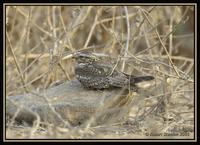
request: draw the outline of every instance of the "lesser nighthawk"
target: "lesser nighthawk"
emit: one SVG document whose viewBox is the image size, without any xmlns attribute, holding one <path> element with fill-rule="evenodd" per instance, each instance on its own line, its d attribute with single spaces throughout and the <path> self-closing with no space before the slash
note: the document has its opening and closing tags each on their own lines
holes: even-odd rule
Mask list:
<svg viewBox="0 0 200 145">
<path fill-rule="evenodd" d="M 152 76 L 140 76 L 138 77 L 131 75 L 126 74 L 113 68 L 113 66 L 109 65 L 109 62 L 107 63 L 102 62 L 100 58 L 93 53 L 83 52 L 76 52 L 72 55 L 76 60 L 75 72 L 76 78 L 80 81 L 82 85 L 88 88 L 97 89 L 102 89 L 114 87 L 125 88 L 129 88 L 129 86 L 134 87 L 136 83 L 138 83 L 144 81 L 152 80 L 155 78 Z"/>
</svg>

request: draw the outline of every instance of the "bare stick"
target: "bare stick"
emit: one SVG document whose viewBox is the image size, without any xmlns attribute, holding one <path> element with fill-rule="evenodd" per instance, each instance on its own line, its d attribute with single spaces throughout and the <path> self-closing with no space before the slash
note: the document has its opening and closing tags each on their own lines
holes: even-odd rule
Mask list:
<svg viewBox="0 0 200 145">
<path fill-rule="evenodd" d="M 126 16 L 127 30 L 127 36 L 125 49 L 124 53 L 124 57 L 128 56 L 127 55 L 128 50 L 129 46 L 130 32 L 130 26 L 129 22 L 128 11 L 127 6 L 124 6 Z M 122 64 L 122 69 L 120 70 L 124 71 L 125 63 L 125 59 Z"/>
<path fill-rule="evenodd" d="M 97 12 L 97 13 L 95 17 L 94 22 L 91 28 L 87 39 L 85 43 L 83 48 L 86 48 L 90 40 L 95 27 L 96 27 L 98 17 L 100 13 L 101 9 L 100 8 Z"/>
<path fill-rule="evenodd" d="M 18 62 L 14 53 L 13 48 L 11 44 L 10 39 L 8 35 L 8 33 L 6 33 L 6 34 L 10 48 L 12 55 L 14 59 L 15 64 L 17 68 L 19 74 L 23 85 L 26 92 L 28 92 L 28 90 L 25 86 L 25 84 L 26 84 L 24 79 L 23 76 L 21 69 Z"/>
<path fill-rule="evenodd" d="M 177 69 L 173 63 L 169 54 L 166 48 L 161 39 L 157 30 L 156 28 L 155 31 L 155 32 L 160 42 L 166 53 L 168 57 L 169 61 L 171 64 L 178 77 L 181 78 L 181 77 L 178 71 L 177 70 Z M 147 16 L 145 12 L 142 10 L 143 13 L 149 24 L 153 27 L 154 26 L 150 21 Z"/>
</svg>

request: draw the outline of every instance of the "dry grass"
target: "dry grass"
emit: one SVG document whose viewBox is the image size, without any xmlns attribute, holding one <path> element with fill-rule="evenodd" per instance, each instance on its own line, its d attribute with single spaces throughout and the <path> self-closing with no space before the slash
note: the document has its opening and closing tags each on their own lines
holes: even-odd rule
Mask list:
<svg viewBox="0 0 200 145">
<path fill-rule="evenodd" d="M 6 97 L 13 95 L 27 93 L 33 90 L 43 89 L 47 88 L 53 83 L 58 80 L 64 80 L 68 81 L 74 78 L 73 66 L 74 62 L 71 58 L 59 61 L 59 65 L 54 63 L 54 56 L 60 56 L 65 53 L 68 54 L 77 50 L 84 50 L 103 53 L 107 54 L 116 60 L 120 57 L 129 58 L 130 62 L 120 61 L 120 69 L 128 73 L 139 74 L 151 74 L 155 76 L 157 81 L 161 82 L 161 87 L 145 97 L 133 97 L 130 93 L 127 97 L 128 102 L 132 102 L 125 109 L 128 113 L 122 120 L 117 123 L 109 123 L 91 127 L 89 123 L 84 126 L 71 128 L 58 127 L 48 124 L 45 128 L 39 120 L 32 127 L 23 125 L 10 124 L 6 131 L 7 138 L 64 138 L 62 139 L 71 138 L 75 139 L 80 138 L 148 138 L 157 134 L 161 139 L 171 134 L 170 138 L 178 137 L 189 138 L 193 138 L 194 129 L 194 23 L 194 10 L 192 6 L 6 6 Z"/>
</svg>

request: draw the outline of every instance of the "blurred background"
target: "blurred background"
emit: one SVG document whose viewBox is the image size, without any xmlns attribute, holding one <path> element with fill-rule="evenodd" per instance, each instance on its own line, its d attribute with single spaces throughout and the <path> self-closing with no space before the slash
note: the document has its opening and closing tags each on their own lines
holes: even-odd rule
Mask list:
<svg viewBox="0 0 200 145">
<path fill-rule="evenodd" d="M 194 57 L 194 6 L 6 6 L 6 83 L 7 95 L 15 94 L 24 92 L 27 88 L 31 89 L 46 88 L 52 83 L 58 80 L 71 80 L 74 76 L 74 60 L 70 59 L 62 60 L 58 65 L 54 65 L 54 56 L 58 56 L 62 59 L 62 54 L 69 54 L 78 50 L 84 50 L 106 54 L 111 57 L 117 60 L 119 56 L 129 57 L 135 60 L 128 63 L 131 68 L 136 66 L 137 58 L 145 61 L 149 61 L 153 64 L 149 69 L 151 73 L 153 68 L 155 74 L 155 65 L 162 63 L 172 66 L 168 56 L 170 56 L 171 61 L 182 71 L 189 76 L 193 77 Z M 159 66 L 160 72 L 169 73 L 176 75 L 172 68 L 165 68 Z M 125 68 L 126 73 L 130 73 L 129 69 Z M 138 66 L 141 64 L 143 66 L 141 61 Z"/>
</svg>

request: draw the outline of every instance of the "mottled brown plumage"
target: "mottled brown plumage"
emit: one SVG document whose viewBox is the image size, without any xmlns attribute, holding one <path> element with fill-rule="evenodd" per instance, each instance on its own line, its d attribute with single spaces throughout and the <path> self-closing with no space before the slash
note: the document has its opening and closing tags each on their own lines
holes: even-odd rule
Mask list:
<svg viewBox="0 0 200 145">
<path fill-rule="evenodd" d="M 144 81 L 152 80 L 155 78 L 152 76 L 142 76 L 138 77 L 126 74 L 113 68 L 113 66 L 108 64 L 110 63 L 109 62 L 105 63 L 97 56 L 93 53 L 84 52 L 75 52 L 73 56 L 76 60 L 75 73 L 76 77 L 82 84 L 84 86 L 88 88 L 99 89 L 111 88 L 112 87 L 129 88 L 129 86 L 133 88 L 135 87 L 135 84 Z"/>
</svg>

